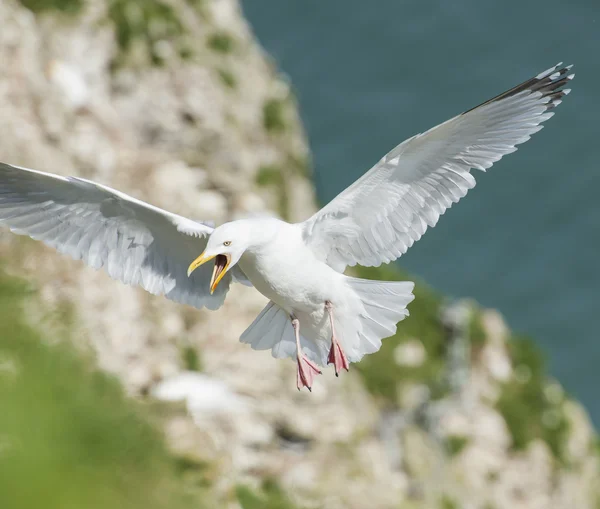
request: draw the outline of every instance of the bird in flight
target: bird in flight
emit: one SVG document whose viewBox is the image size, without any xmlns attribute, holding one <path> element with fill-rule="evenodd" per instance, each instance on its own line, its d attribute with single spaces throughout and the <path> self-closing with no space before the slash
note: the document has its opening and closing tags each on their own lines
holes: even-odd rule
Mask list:
<svg viewBox="0 0 600 509">
<path fill-rule="evenodd" d="M 0 221 L 15 233 L 32 237 L 95 268 L 104 268 L 111 277 L 180 303 L 215 310 L 221 306 L 233 280 L 254 287 L 270 301 L 239 339 L 257 350 L 271 350 L 275 358 L 293 358 L 297 364 L 297 388 L 311 388 L 322 367 L 332 363 L 336 374 L 361 358 L 380 349 L 382 339 L 395 334 L 397 323 L 408 316 L 407 306 L 413 299 L 414 283 L 365 280 L 343 275 L 348 265 L 378 266 L 399 258 L 454 203 L 460 200 L 476 183 L 470 169 L 486 170 L 538 131 L 570 90 L 564 87 L 573 77 L 568 66 L 557 65 L 488 101 L 398 145 L 354 183 L 306 221 L 293 224 L 274 218 L 250 218 L 229 222 L 215 228 L 166 211 L 98 183 L 75 177 L 65 177 L 0 163 Z"/>
</svg>

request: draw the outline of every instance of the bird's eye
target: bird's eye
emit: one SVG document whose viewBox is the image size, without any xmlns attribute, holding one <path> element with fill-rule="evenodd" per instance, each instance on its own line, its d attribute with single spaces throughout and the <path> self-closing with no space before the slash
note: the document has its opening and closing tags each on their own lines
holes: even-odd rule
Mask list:
<svg viewBox="0 0 600 509">
<path fill-rule="evenodd" d="M 222 244 L 225 246 L 229 246 L 231 245 L 231 241 L 226 241 Z"/>
</svg>

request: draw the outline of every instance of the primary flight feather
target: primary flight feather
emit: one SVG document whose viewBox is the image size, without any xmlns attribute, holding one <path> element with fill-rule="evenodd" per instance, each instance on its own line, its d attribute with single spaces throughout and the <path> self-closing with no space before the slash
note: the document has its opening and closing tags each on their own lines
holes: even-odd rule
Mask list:
<svg viewBox="0 0 600 509">
<path fill-rule="evenodd" d="M 407 316 L 414 284 L 410 282 L 379 282 L 348 277 L 342 273 L 348 265 L 377 266 L 399 258 L 454 203 L 461 199 L 476 183 L 470 169 L 485 170 L 539 130 L 570 90 L 563 87 L 573 78 L 569 66 L 556 65 L 516 87 L 397 146 L 353 184 L 305 222 L 292 224 L 273 218 L 242 219 L 215 228 L 160 209 L 105 186 L 80 178 L 59 176 L 0 163 L 0 221 L 16 233 L 32 237 L 96 268 L 103 267 L 113 278 L 194 307 L 216 309 L 222 305 L 232 280 L 252 285 L 271 300 L 240 338 L 257 350 L 270 349 L 276 358 L 291 357 L 297 361 L 297 386 L 310 388 L 321 367 L 333 363 L 336 374 L 369 353 L 379 350 L 382 339 L 395 333 L 397 323 Z"/>
</svg>

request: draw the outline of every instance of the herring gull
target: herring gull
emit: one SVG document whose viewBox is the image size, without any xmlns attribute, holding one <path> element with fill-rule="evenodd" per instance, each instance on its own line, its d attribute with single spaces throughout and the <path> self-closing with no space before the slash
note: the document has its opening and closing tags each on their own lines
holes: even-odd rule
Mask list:
<svg viewBox="0 0 600 509">
<path fill-rule="evenodd" d="M 0 163 L 0 221 L 16 233 L 30 236 L 95 268 L 103 267 L 112 278 L 197 308 L 219 309 L 233 280 L 252 286 L 271 300 L 239 339 L 256 350 L 270 350 L 275 358 L 291 357 L 297 364 L 297 388 L 310 387 L 321 366 L 333 364 L 336 375 L 367 354 L 380 350 L 381 340 L 396 333 L 396 324 L 408 315 L 407 305 L 412 301 L 414 283 L 365 280 L 343 275 L 348 265 L 378 266 L 399 258 L 454 203 L 460 200 L 476 183 L 470 169 L 485 170 L 537 132 L 569 91 L 563 87 L 573 78 L 569 67 L 557 65 L 488 101 L 398 145 L 365 174 L 314 215 L 302 223 L 291 224 L 275 218 L 249 218 L 226 223 L 216 228 L 160 209 L 111 188 L 81 178 L 60 176 Z"/>
</svg>

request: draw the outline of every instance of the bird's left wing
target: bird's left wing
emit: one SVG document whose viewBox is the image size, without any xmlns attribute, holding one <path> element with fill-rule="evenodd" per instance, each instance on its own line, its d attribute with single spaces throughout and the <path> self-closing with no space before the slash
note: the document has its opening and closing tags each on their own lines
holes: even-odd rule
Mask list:
<svg viewBox="0 0 600 509">
<path fill-rule="evenodd" d="M 515 151 L 516 147 L 542 128 L 541 123 L 553 116 L 552 110 L 570 90 L 562 88 L 574 77 L 569 72 L 570 66 L 561 68 L 559 64 L 508 91 L 422 134 L 416 135 L 397 146 L 364 175 L 313 216 L 302 224 L 304 238 L 317 257 L 339 271 L 353 265 L 375 266 L 392 261 L 405 253 L 410 246 L 422 236 L 428 226 L 433 227 L 445 210 L 462 198 L 475 184 L 471 169 L 486 170 L 505 155 Z"/>
<path fill-rule="evenodd" d="M 97 269 L 103 267 L 110 276 L 127 284 L 141 287 L 153 294 L 161 294 L 172 300 L 199 308 L 216 309 L 222 305 L 233 275 L 227 273 L 212 296 L 208 288 L 212 271 L 210 264 L 201 267 L 188 278 L 187 267 L 205 248 L 208 235 L 214 230 L 210 226 L 170 213 L 110 188 L 81 178 L 59 176 L 0 163 L 0 224 L 6 225 L 15 233 L 29 236 Z"/>
</svg>

